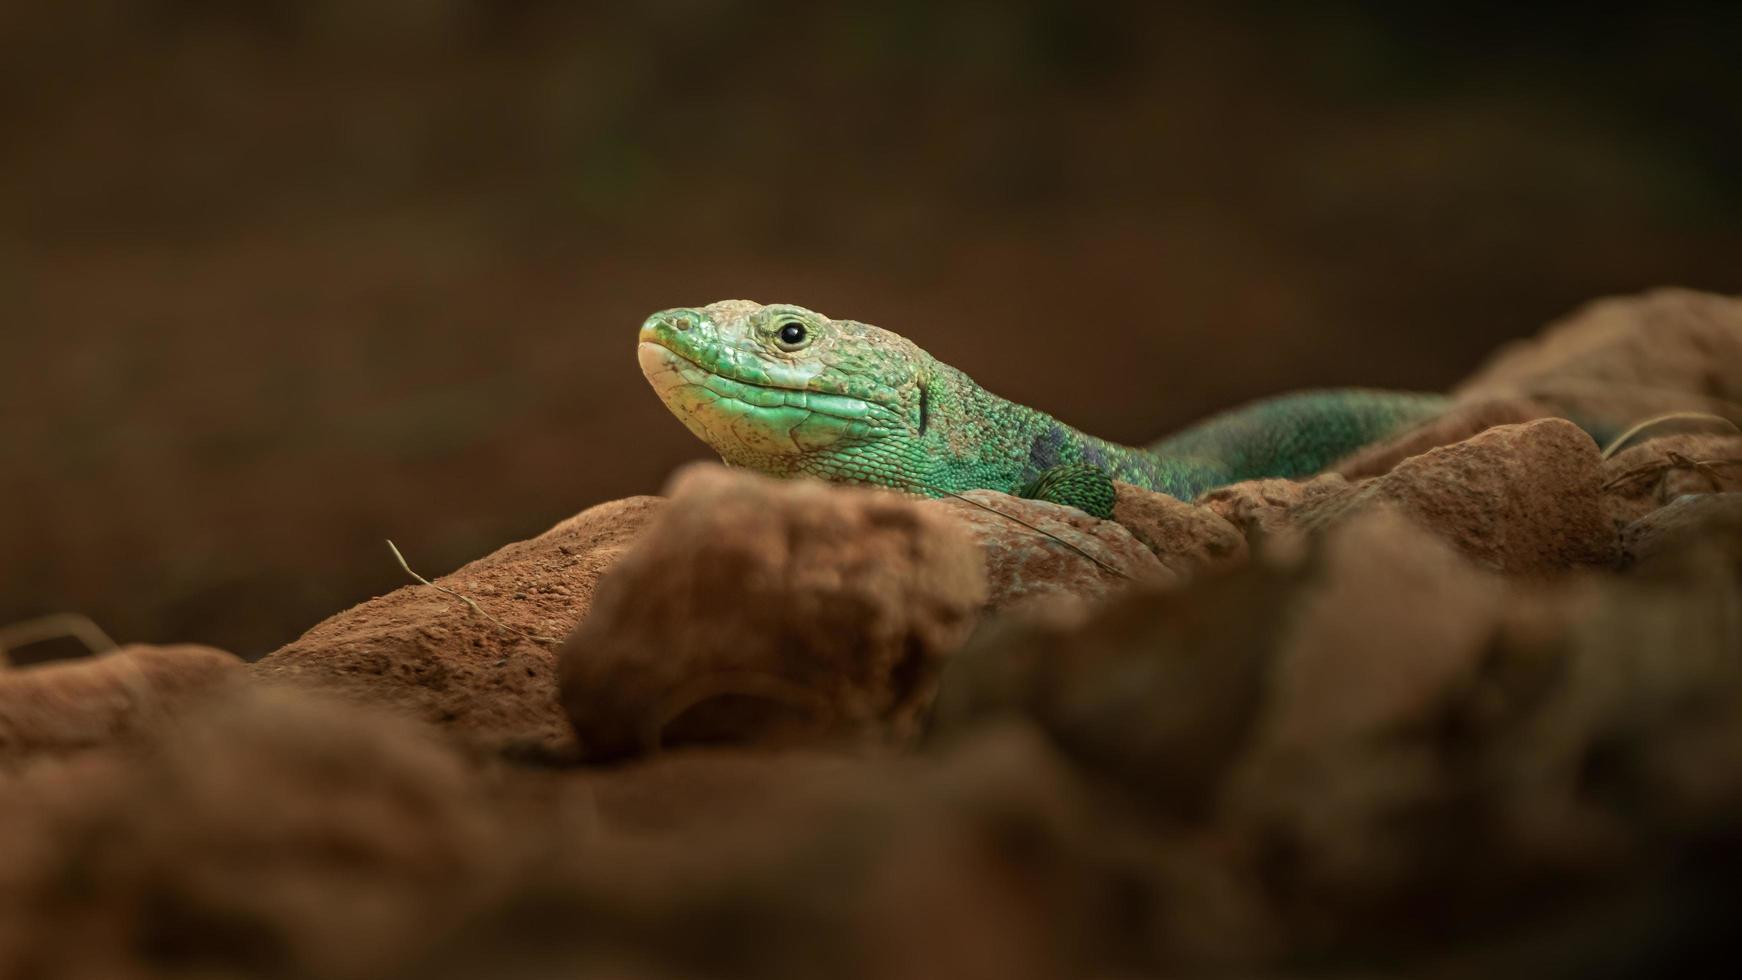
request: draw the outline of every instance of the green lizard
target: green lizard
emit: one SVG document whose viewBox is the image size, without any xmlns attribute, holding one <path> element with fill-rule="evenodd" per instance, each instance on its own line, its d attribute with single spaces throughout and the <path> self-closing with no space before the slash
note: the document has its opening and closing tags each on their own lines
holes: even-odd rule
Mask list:
<svg viewBox="0 0 1742 980">
<path fill-rule="evenodd" d="M 1266 400 L 1216 416 L 1145 449 L 1119 445 L 1082 433 L 1037 410 L 1000 398 L 897 334 L 857 321 L 835 320 L 799 306 L 735 300 L 656 312 L 640 328 L 638 358 L 644 374 L 670 410 L 729 464 L 780 476 L 812 476 L 835 482 L 880 485 L 934 498 L 981 487 L 1064 504 L 1110 518 L 1116 480 L 1188 500 L 1213 487 L 1256 477 L 1296 477 L 1314 473 L 1354 449 L 1437 415 L 1447 404 L 1443 396 L 1349 389 L 1308 392 Z"/>
</svg>

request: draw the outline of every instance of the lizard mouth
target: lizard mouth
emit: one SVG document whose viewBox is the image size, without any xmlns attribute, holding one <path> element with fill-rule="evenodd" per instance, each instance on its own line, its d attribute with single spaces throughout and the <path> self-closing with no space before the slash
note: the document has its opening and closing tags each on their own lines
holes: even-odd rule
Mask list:
<svg viewBox="0 0 1742 980">
<path fill-rule="evenodd" d="M 842 444 L 868 441 L 900 424 L 900 414 L 882 405 L 850 396 L 748 380 L 724 374 L 665 343 L 644 339 L 638 344 L 638 361 L 645 376 L 667 408 L 695 435 L 719 452 L 728 462 L 753 468 L 785 467 L 791 463 L 775 463 L 779 459 L 792 460 Z"/>
<path fill-rule="evenodd" d="M 845 422 L 864 422 L 884 416 L 895 417 L 895 411 L 874 402 L 851 396 L 782 384 L 763 379 L 751 380 L 719 371 L 664 343 L 644 339 L 638 343 L 638 361 L 644 374 L 663 400 L 676 411 L 671 395 L 682 389 L 701 389 L 691 395 L 738 403 L 748 410 L 779 411 L 798 411 L 825 416 Z"/>
</svg>

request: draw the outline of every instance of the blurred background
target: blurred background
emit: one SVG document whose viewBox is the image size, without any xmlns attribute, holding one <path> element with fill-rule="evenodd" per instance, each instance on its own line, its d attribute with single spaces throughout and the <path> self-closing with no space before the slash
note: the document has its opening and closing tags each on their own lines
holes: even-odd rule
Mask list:
<svg viewBox="0 0 1742 980">
<path fill-rule="evenodd" d="M 344 606 L 403 584 L 384 537 L 431 577 L 607 498 L 656 491 L 673 466 L 708 456 L 647 390 L 633 359 L 634 328 L 652 309 L 732 297 L 795 302 L 898 330 L 995 390 L 1107 437 L 1142 442 L 1210 410 L 1286 388 L 1340 383 L 1441 389 L 1468 373 L 1491 350 L 1596 296 L 1667 284 L 1742 290 L 1741 6 L 1724 3 L 1595 8 L 1462 2 L 1455 17 L 1412 4 L 1248 2 L 1195 10 L 1162 4 L 752 3 L 676 0 L 607 6 L 534 0 L 71 0 L 0 6 L 0 623 L 63 609 L 87 613 L 122 641 L 204 641 L 258 657 Z"/>
</svg>

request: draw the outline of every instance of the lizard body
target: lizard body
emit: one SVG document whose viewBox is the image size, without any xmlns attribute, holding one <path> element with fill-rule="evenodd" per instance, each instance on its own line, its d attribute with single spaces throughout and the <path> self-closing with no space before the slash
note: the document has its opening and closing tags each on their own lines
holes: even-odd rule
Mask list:
<svg viewBox="0 0 1742 980">
<path fill-rule="evenodd" d="M 729 464 L 781 476 L 812 476 L 835 482 L 878 485 L 934 497 L 982 488 L 1061 502 L 1107 517 L 1111 512 L 1113 479 L 1188 500 L 1217 485 L 1262 476 L 1295 477 L 1313 473 L 1355 449 L 1438 414 L 1447 404 L 1442 396 L 1348 389 L 1292 394 L 1225 413 L 1145 449 L 1121 445 L 1078 431 L 1041 411 L 998 397 L 900 335 L 853 320 L 834 320 L 799 306 L 733 300 L 655 313 L 640 328 L 638 357 L 642 371 L 668 408 Z"/>
</svg>

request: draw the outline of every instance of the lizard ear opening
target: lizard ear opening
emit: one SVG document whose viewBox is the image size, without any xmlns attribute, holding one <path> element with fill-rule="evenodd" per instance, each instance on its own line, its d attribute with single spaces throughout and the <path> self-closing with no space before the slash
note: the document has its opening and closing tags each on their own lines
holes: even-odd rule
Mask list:
<svg viewBox="0 0 1742 980">
<path fill-rule="evenodd" d="M 918 434 L 922 436 L 926 434 L 929 423 L 929 385 L 922 382 L 919 388 L 918 423 Z"/>
</svg>

